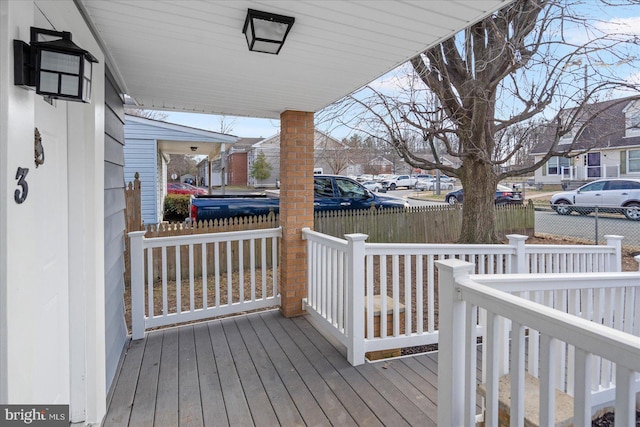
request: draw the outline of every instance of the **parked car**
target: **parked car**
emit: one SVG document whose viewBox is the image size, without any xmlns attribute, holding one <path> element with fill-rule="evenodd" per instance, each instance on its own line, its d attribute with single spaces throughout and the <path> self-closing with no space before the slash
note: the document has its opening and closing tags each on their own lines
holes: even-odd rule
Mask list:
<svg viewBox="0 0 640 427">
<path fill-rule="evenodd" d="M 330 175 L 314 175 L 314 211 L 345 210 L 353 210 L 377 208 L 408 208 L 408 201 L 401 199 L 372 193 L 356 181 L 344 176 Z M 278 214 L 280 200 L 276 197 L 271 197 L 265 194 L 261 195 L 215 195 L 191 196 L 189 209 L 191 221 L 208 220 L 243 216 L 266 215 L 272 211 Z"/>
<path fill-rule="evenodd" d="M 376 181 L 366 181 L 361 183 L 363 186 L 370 191 L 378 192 L 379 191 L 383 190 L 383 187 L 381 183 Z"/>
<path fill-rule="evenodd" d="M 594 211 L 596 206 L 600 212 L 606 212 L 623 213 L 628 219 L 636 221 L 640 220 L 640 179 L 600 179 L 584 185 L 575 190 L 554 194 L 550 200 L 551 206 L 559 215 L 567 215 L 574 211 L 586 215 Z"/>
<path fill-rule="evenodd" d="M 406 187 L 408 190 L 414 187 L 417 181 L 417 179 L 408 175 L 394 175 L 381 181 L 380 182 L 386 190 L 394 190 L 399 187 Z"/>
<path fill-rule="evenodd" d="M 167 194 L 174 194 L 197 195 L 204 195 L 208 194 L 207 190 L 199 188 L 189 184 L 185 183 L 167 183 Z"/>
<path fill-rule="evenodd" d="M 499 184 L 496 189 L 494 203 L 499 206 L 515 204 L 523 204 L 523 200 L 521 191 Z M 463 188 L 449 193 L 445 197 L 446 202 L 452 205 L 459 203 L 463 203 Z"/>
<path fill-rule="evenodd" d="M 426 190 L 431 191 L 437 189 L 437 180 L 434 178 L 426 180 L 418 180 L 415 186 L 415 190 L 424 191 Z M 441 178 L 440 185 L 441 190 L 453 190 L 454 185 L 451 179 L 443 181 Z"/>
</svg>

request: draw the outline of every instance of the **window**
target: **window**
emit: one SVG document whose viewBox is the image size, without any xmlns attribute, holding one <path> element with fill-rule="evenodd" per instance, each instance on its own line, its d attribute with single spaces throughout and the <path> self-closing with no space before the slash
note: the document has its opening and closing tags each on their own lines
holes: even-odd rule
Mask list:
<svg viewBox="0 0 640 427">
<path fill-rule="evenodd" d="M 597 181 L 583 186 L 578 190 L 581 192 L 601 191 L 604 187 L 607 182 L 608 181 Z"/>
<path fill-rule="evenodd" d="M 626 136 L 635 136 L 640 134 L 640 110 L 636 109 L 631 109 L 633 110 L 627 111 L 625 119 L 626 119 Z"/>
<path fill-rule="evenodd" d="M 314 178 L 314 189 L 316 197 L 333 197 L 333 191 L 332 180 L 329 178 Z"/>
<path fill-rule="evenodd" d="M 547 163 L 547 168 L 548 175 L 562 175 L 562 167 L 568 167 L 570 164 L 570 159 L 563 157 L 551 157 Z"/>
<path fill-rule="evenodd" d="M 619 180 L 610 181 L 607 187 L 607 190 L 636 190 L 640 189 L 640 182 L 633 181 Z"/>
<path fill-rule="evenodd" d="M 628 173 L 636 173 L 640 172 L 640 149 L 636 150 L 628 150 L 628 165 L 627 169 Z"/>
<path fill-rule="evenodd" d="M 363 188 L 354 182 L 348 180 L 342 179 L 336 179 L 336 183 L 338 188 L 339 195 L 340 197 L 355 198 L 365 198 L 367 195 Z"/>
</svg>

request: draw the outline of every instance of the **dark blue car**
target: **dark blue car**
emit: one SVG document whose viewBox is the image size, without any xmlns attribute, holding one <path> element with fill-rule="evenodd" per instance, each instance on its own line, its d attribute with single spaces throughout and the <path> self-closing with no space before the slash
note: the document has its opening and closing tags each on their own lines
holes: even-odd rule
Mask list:
<svg viewBox="0 0 640 427">
<path fill-rule="evenodd" d="M 371 207 L 380 208 L 402 208 L 407 206 L 407 202 L 401 199 L 375 194 L 368 190 L 358 182 L 347 177 L 334 175 L 314 175 L 314 211 L 371 209 Z M 273 212 L 277 213 L 279 209 L 279 198 L 275 197 L 250 195 L 236 196 L 208 195 L 204 196 L 191 196 L 190 215 L 192 221 L 206 220 L 244 216 L 263 215 Z"/>
<path fill-rule="evenodd" d="M 521 192 L 503 185 L 498 184 L 494 201 L 497 206 L 500 206 L 514 204 L 523 204 L 523 200 Z M 449 193 L 445 197 L 446 202 L 452 205 L 463 203 L 463 188 Z"/>
</svg>

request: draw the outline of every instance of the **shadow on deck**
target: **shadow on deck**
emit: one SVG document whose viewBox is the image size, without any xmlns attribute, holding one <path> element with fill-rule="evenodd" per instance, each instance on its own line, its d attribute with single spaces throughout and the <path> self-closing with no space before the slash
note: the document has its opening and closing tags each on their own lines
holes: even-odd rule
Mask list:
<svg viewBox="0 0 640 427">
<path fill-rule="evenodd" d="M 276 310 L 149 332 L 144 339 L 131 342 L 117 378 L 103 426 L 200 426 L 239 425 L 244 426 L 347 425 L 437 425 L 437 353 L 396 359 L 352 367 L 338 350 L 316 331 L 304 316 L 290 319 L 284 317 Z"/>
</svg>

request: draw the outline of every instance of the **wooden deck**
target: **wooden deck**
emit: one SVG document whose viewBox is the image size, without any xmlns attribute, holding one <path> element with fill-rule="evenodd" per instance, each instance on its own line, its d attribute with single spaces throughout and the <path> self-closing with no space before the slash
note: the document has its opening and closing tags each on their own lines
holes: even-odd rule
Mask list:
<svg viewBox="0 0 640 427">
<path fill-rule="evenodd" d="M 366 364 L 356 367 L 350 366 L 343 355 L 315 330 L 305 317 L 286 319 L 276 310 L 147 333 L 146 339 L 131 342 L 115 384 L 104 426 L 207 426 L 230 425 L 237 426 L 356 425 L 425 426 L 436 425 L 437 369 L 437 353 Z"/>
</svg>

